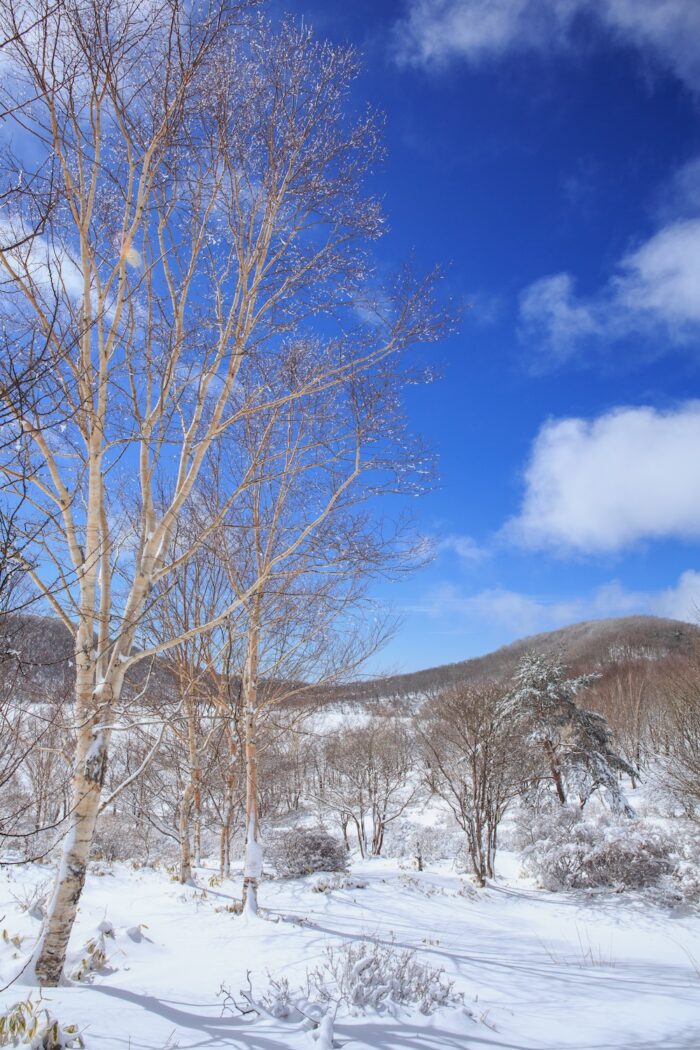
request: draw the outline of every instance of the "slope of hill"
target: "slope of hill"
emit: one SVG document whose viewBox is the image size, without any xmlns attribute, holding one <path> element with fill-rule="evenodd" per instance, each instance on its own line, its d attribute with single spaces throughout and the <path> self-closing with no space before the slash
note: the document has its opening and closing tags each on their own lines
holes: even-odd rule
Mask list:
<svg viewBox="0 0 700 1050">
<path fill-rule="evenodd" d="M 480 657 L 405 674 L 394 675 L 380 681 L 356 682 L 337 691 L 347 700 L 367 701 L 381 697 L 391 699 L 420 695 L 460 682 L 475 682 L 490 678 L 499 679 L 511 676 L 523 654 L 529 650 L 560 651 L 567 663 L 586 666 L 590 670 L 603 669 L 625 650 L 655 658 L 685 652 L 700 641 L 700 628 L 692 624 L 670 619 L 642 615 L 628 617 L 586 621 L 567 626 L 553 631 L 525 637 Z"/>
<path fill-rule="evenodd" d="M 625 651 L 657 658 L 675 653 L 683 654 L 700 641 L 700 627 L 684 622 L 647 615 L 581 622 L 553 631 L 526 637 L 482 656 L 459 662 L 376 680 L 354 682 L 313 693 L 313 699 L 307 694 L 309 701 L 327 704 L 361 705 L 378 701 L 401 702 L 459 682 L 475 682 L 489 678 L 498 679 L 511 676 L 524 652 L 530 649 L 561 652 L 566 662 L 590 669 L 604 669 Z M 64 693 L 70 690 L 74 673 L 71 636 L 60 621 L 50 616 L 25 615 L 12 618 L 8 627 L 12 648 L 17 652 L 25 681 L 36 687 L 47 686 Z M 149 661 L 137 666 L 131 677 L 131 687 L 142 688 L 149 674 L 150 687 L 176 693 L 176 682 L 164 660 Z"/>
</svg>

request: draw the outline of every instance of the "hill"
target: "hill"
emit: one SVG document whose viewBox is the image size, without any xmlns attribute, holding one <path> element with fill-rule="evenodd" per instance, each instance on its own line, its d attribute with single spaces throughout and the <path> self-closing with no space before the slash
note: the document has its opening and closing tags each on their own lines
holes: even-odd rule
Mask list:
<svg viewBox="0 0 700 1050">
<path fill-rule="evenodd" d="M 603 670 L 625 652 L 656 658 L 687 652 L 700 641 L 700 628 L 692 624 L 671 619 L 640 615 L 580 622 L 552 631 L 525 637 L 482 656 L 405 674 L 394 675 L 379 681 L 357 682 L 338 690 L 346 700 L 367 701 L 381 698 L 392 700 L 422 695 L 461 682 L 472 682 L 510 677 L 522 656 L 527 650 L 557 651 L 562 653 L 567 663 L 591 670 Z"/>
<path fill-rule="evenodd" d="M 554 631 L 528 636 L 480 657 L 377 680 L 357 681 L 318 692 L 313 689 L 314 701 L 326 705 L 380 702 L 403 703 L 453 684 L 509 677 L 526 650 L 561 651 L 567 663 L 590 670 L 603 670 L 626 652 L 653 658 L 686 653 L 700 641 L 700 628 L 685 622 L 649 616 L 633 616 L 580 622 Z M 24 681 L 34 689 L 51 688 L 55 695 L 69 695 L 74 673 L 71 635 L 60 621 L 50 616 L 24 615 L 12 617 L 8 625 L 11 646 L 18 656 Z M 171 694 L 176 690 L 176 681 L 165 661 L 156 659 L 137 666 L 129 677 L 132 689 L 143 687 L 149 674 L 149 686 Z"/>
</svg>

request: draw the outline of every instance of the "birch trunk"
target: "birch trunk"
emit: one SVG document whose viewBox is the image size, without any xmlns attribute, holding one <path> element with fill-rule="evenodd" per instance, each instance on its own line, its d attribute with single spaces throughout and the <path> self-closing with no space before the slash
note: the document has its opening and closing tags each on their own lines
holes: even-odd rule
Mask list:
<svg viewBox="0 0 700 1050">
<path fill-rule="evenodd" d="M 193 796 L 193 787 L 192 782 L 188 783 L 182 796 L 181 803 L 179 825 L 180 849 L 180 864 L 179 881 L 183 884 L 192 881 L 192 857 L 189 832 L 189 820 Z"/>
<path fill-rule="evenodd" d="M 256 720 L 257 714 L 258 632 L 257 621 L 250 628 L 248 651 L 244 673 L 244 695 L 246 794 L 245 829 L 246 833 L 243 887 L 243 899 L 244 911 L 250 914 L 257 914 L 258 906 L 258 886 L 262 871 L 263 858 L 259 832 L 259 815 L 257 773 L 257 747 Z"/>
<path fill-rule="evenodd" d="M 189 781 L 182 795 L 179 826 L 180 844 L 180 872 L 179 879 L 182 884 L 192 881 L 192 850 L 190 840 L 191 817 L 193 810 L 195 814 L 194 845 L 195 864 L 199 863 L 199 844 L 197 806 L 200 797 L 199 782 L 198 749 L 195 720 L 196 716 L 195 701 L 186 695 L 185 704 L 188 732 L 188 753 Z"/>
<path fill-rule="evenodd" d="M 99 724 L 109 720 L 111 689 L 106 685 L 86 691 L 86 682 L 92 678 L 91 660 L 85 658 L 85 650 L 80 644 L 77 677 L 76 721 L 79 726 L 76 747 L 76 760 L 72 783 L 72 802 L 70 820 L 53 894 L 43 928 L 33 954 L 34 971 L 40 986 L 55 987 L 60 983 L 69 940 L 86 875 L 89 855 L 100 805 L 101 793 L 106 771 L 109 731 Z"/>
<path fill-rule="evenodd" d="M 225 803 L 225 812 L 221 830 L 220 843 L 220 874 L 227 878 L 230 874 L 231 834 L 233 823 L 235 804 L 234 794 L 236 785 L 236 749 L 233 740 L 233 734 L 229 732 L 229 744 L 230 752 L 229 769 L 226 786 L 227 795 Z"/>
<path fill-rule="evenodd" d="M 194 816 L 193 825 L 193 849 L 195 866 L 201 866 L 201 830 L 202 826 L 201 785 L 201 771 L 198 766 L 193 772 L 193 783 L 194 787 L 193 800 L 193 812 Z"/>
<path fill-rule="evenodd" d="M 120 700 L 124 682 L 125 666 L 122 657 L 131 650 L 135 628 L 148 593 L 156 559 L 148 546 L 142 560 L 142 569 L 132 587 L 123 620 L 132 626 L 123 632 L 117 644 L 110 649 L 107 635 L 108 619 L 104 615 L 99 621 L 98 647 L 96 651 L 94 632 L 97 573 L 94 564 L 82 576 L 83 600 L 82 617 L 75 641 L 76 681 L 75 723 L 77 727 L 76 756 L 71 785 L 72 793 L 71 814 L 53 894 L 43 928 L 33 954 L 34 972 L 41 986 L 55 987 L 61 978 L 69 941 L 86 875 L 88 859 L 97 820 L 106 770 L 111 721 L 116 703 Z M 89 502 L 89 526 L 86 531 L 94 550 L 100 549 L 101 538 L 94 522 L 100 520 L 99 505 L 95 509 L 93 496 Z M 103 604 L 109 593 L 108 581 L 103 579 L 101 600 Z M 101 498 L 103 494 L 101 480 L 93 485 Z"/>
</svg>

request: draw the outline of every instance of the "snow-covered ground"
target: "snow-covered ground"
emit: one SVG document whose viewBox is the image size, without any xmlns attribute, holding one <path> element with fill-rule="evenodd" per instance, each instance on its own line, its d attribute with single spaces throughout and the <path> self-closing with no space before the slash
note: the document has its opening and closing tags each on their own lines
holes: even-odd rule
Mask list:
<svg viewBox="0 0 700 1050">
<path fill-rule="evenodd" d="M 374 860 L 353 866 L 367 886 L 318 894 L 310 889 L 316 879 L 263 882 L 260 900 L 269 918 L 248 920 L 225 909 L 240 895 L 240 881 L 208 885 L 213 870 L 197 869 L 198 887 L 182 887 L 163 871 L 97 863 L 89 876 L 71 946 L 72 967 L 81 959 L 80 949 L 105 920 L 113 925 L 116 937 L 107 940 L 108 968 L 84 982 L 46 992 L 49 1010 L 64 1023 L 78 1023 L 87 1047 L 103 1050 L 226 1047 L 254 1050 L 314 1050 L 315 1034 L 283 1021 L 253 1019 L 222 1011 L 221 984 L 235 992 L 246 987 L 248 970 L 255 990 L 264 990 L 270 974 L 301 984 L 306 972 L 322 962 L 326 944 L 367 938 L 417 949 L 419 958 L 446 971 L 464 997 L 464 1007 L 444 1007 L 428 1017 L 404 1008 L 383 1016 L 369 1014 L 339 1019 L 335 1030 L 336 1046 L 393 1050 L 463 1050 L 698 1050 L 700 1046 L 700 916 L 658 908 L 631 894 L 552 894 L 540 891 L 519 876 L 516 856 L 501 853 L 499 881 L 484 890 L 474 890 L 469 880 L 442 864 L 422 873 L 404 870 L 391 860 Z M 52 874 L 45 865 L 0 869 L 0 928 L 23 937 L 21 945 L 0 941 L 0 984 L 6 985 L 29 954 L 40 921 L 22 911 L 16 899 Z M 0 995 L 3 1009 L 31 991 L 17 982 Z"/>
</svg>

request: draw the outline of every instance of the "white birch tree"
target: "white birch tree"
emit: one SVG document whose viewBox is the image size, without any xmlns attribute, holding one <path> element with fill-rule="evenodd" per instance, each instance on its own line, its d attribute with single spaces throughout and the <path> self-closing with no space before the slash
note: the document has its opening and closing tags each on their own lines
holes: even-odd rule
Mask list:
<svg viewBox="0 0 700 1050">
<path fill-rule="evenodd" d="M 371 276 L 366 245 L 383 231 L 380 208 L 362 193 L 363 176 L 378 153 L 377 123 L 374 116 L 346 117 L 348 89 L 358 64 L 351 50 L 330 48 L 288 25 L 276 36 L 261 19 L 245 26 L 245 7 L 222 0 L 191 6 L 182 0 L 61 0 L 1 0 L 0 31 L 5 41 L 0 100 L 6 120 L 17 129 L 18 163 L 3 174 L 0 234 L 1 310 L 23 375 L 32 360 L 48 361 L 26 397 L 15 397 L 13 384 L 3 384 L 4 409 L 15 440 L 2 451 L 6 501 L 28 477 L 34 514 L 48 523 L 37 537 L 27 514 L 23 526 L 35 549 L 24 562 L 36 586 L 74 637 L 76 677 L 73 715 L 76 732 L 70 824 L 51 902 L 33 962 L 41 985 L 58 983 L 84 880 L 108 756 L 126 676 L 139 661 L 167 650 L 177 639 L 139 648 L 139 626 L 159 585 L 193 550 L 168 560 L 175 528 L 218 441 L 233 438 L 244 420 L 281 402 L 328 390 L 437 332 L 429 283 L 400 279 L 382 299 L 383 311 L 372 324 L 360 322 L 358 307 Z M 305 385 L 291 391 L 269 387 L 290 332 L 313 330 Z M 251 480 L 245 463 L 239 475 L 228 479 L 228 507 Z M 261 583 L 257 579 L 235 603 L 245 603 Z M 216 622 L 223 622 L 233 609 L 221 609 Z M 194 634 L 216 625 L 193 626 Z"/>
</svg>

